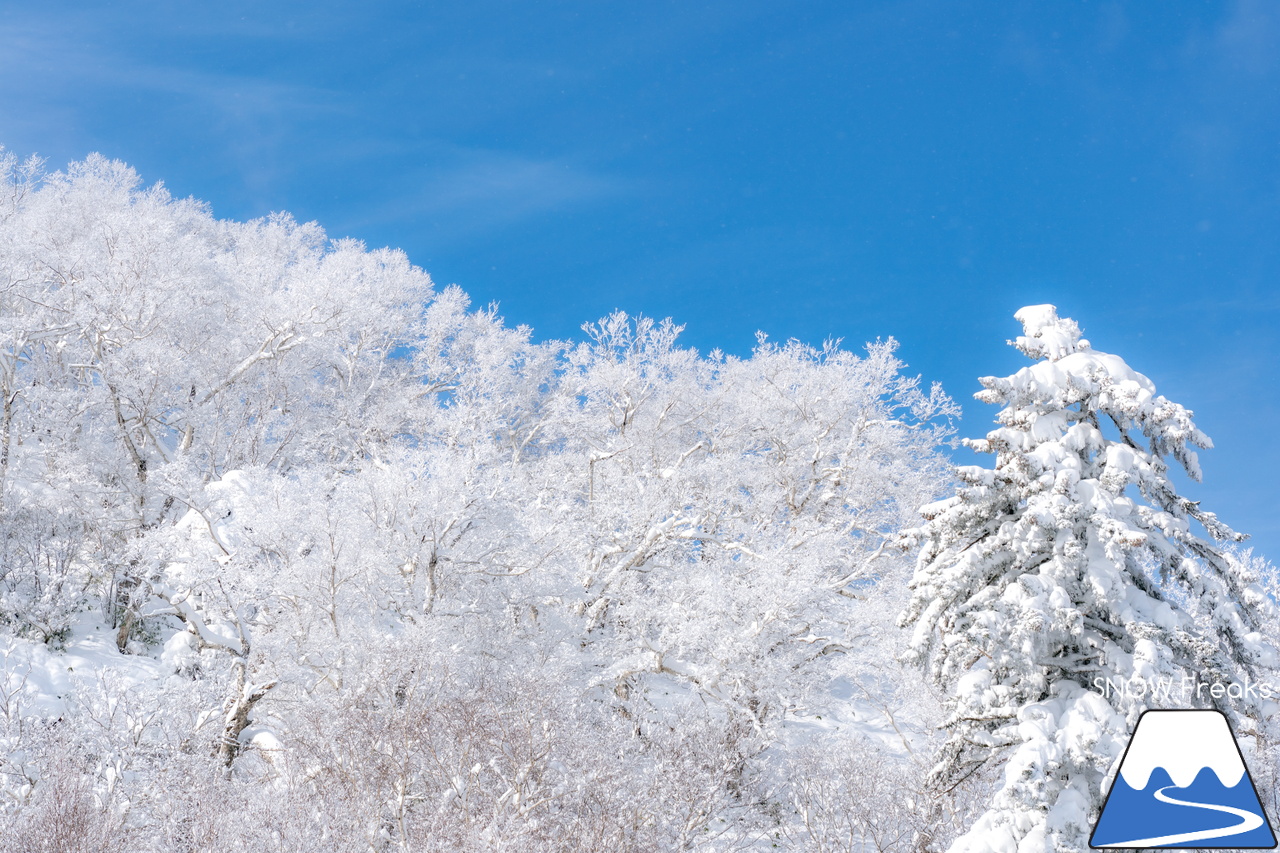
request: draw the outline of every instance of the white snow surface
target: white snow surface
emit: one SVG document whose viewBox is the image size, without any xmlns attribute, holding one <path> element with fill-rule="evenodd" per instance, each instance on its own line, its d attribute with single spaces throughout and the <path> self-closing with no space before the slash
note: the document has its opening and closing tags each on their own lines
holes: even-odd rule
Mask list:
<svg viewBox="0 0 1280 853">
<path fill-rule="evenodd" d="M 1023 307 L 1014 314 L 1015 318 L 1023 324 L 1025 333 L 1016 340 L 1015 345 L 1021 350 L 1034 357 L 1042 355 L 1052 361 L 1072 353 L 1090 349 L 1089 341 L 1080 338 L 1079 328 L 1074 321 L 1059 318 L 1055 306 L 1050 303 Z"/>
</svg>

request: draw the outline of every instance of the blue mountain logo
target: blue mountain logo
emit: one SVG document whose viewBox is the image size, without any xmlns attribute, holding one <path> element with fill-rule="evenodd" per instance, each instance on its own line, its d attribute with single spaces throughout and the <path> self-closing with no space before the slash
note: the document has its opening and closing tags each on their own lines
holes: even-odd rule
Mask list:
<svg viewBox="0 0 1280 853">
<path fill-rule="evenodd" d="M 1091 848 L 1241 848 L 1272 849 L 1278 845 L 1226 716 L 1216 710 L 1152 710 L 1141 716 L 1090 840 Z"/>
</svg>

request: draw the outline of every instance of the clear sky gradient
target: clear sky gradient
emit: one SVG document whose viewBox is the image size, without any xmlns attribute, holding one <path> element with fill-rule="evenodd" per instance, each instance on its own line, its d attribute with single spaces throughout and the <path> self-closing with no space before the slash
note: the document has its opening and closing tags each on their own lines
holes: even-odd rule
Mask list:
<svg viewBox="0 0 1280 853">
<path fill-rule="evenodd" d="M 1013 372 L 1024 360 L 1003 342 L 1019 330 L 1011 315 L 1022 304 L 1051 302 L 1079 321 L 1097 348 L 1117 353 L 1154 380 L 1163 394 L 1191 408 L 1219 447 L 1201 456 L 1207 479 L 1190 493 L 1280 559 L 1280 383 L 1280 5 L 1273 2 L 750 2 L 220 2 L 10 2 L 0 3 L 0 144 L 21 155 L 39 153 L 55 168 L 95 151 L 131 163 L 146 180 L 209 201 L 218 216 L 247 220 L 280 209 L 371 245 L 400 246 L 440 284 L 457 282 L 479 303 L 497 301 L 509 323 L 531 325 L 539 339 L 580 336 L 579 325 L 618 308 L 682 322 L 689 346 L 746 354 L 758 328 L 776 339 L 864 341 L 893 335 L 911 368 L 965 403 L 962 435 L 984 435 L 995 410 L 971 400 L 978 375 Z"/>
</svg>

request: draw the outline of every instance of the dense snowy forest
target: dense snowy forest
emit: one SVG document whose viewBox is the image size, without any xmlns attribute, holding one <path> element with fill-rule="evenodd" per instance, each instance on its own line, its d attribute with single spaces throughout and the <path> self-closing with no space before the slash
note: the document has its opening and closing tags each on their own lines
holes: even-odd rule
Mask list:
<svg viewBox="0 0 1280 853">
<path fill-rule="evenodd" d="M 618 313 L 584 325 L 580 342 L 539 342 L 452 287 L 438 288 L 399 251 L 368 249 L 282 215 L 246 223 L 216 220 L 205 205 L 143 186 L 129 167 L 96 156 L 54 174 L 0 152 L 0 851 L 655 851 L 668 850 L 1082 851 L 1131 728 L 1144 707 L 1219 707 L 1229 715 L 1272 815 L 1280 739 L 1272 698 L 1101 690 L 1099 684 L 1280 682 L 1275 570 L 1224 523 L 1180 492 L 1169 466 L 1200 477 L 1194 449 L 1210 445 L 1184 410 L 1118 357 L 1097 351 L 1049 305 L 1019 311 L 1028 366 L 1011 377 L 981 380 L 998 425 L 972 448 L 991 455 L 993 468 L 951 466 L 958 409 L 944 393 L 905 372 L 889 339 L 857 351 L 761 338 L 749 359 L 683 348 L 676 324 Z"/>
</svg>

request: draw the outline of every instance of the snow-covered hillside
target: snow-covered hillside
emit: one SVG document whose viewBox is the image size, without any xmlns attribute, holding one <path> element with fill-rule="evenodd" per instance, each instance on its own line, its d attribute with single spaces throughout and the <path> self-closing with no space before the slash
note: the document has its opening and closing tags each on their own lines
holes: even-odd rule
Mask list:
<svg viewBox="0 0 1280 853">
<path fill-rule="evenodd" d="M 584 342 L 538 344 L 453 288 L 439 290 L 399 253 L 338 241 L 284 216 L 244 224 L 214 220 L 200 204 L 141 187 L 126 166 L 94 158 L 44 179 L 8 159 L 0 233 L 5 328 L 0 357 L 0 502 L 4 532 L 0 587 L 5 725 L 0 743 L 0 819 L 15 850 L 65 824 L 100 849 L 668 849 L 857 843 L 876 826 L 906 844 L 937 816 L 900 791 L 920 785 L 939 698 L 915 671 L 897 664 L 898 633 L 892 626 L 910 565 L 892 537 L 948 483 L 939 443 L 949 434 L 950 401 L 901 373 L 891 340 L 863 353 L 763 341 L 747 360 L 680 348 L 677 326 L 617 314 L 585 327 Z"/>
<path fill-rule="evenodd" d="M 1157 519 L 1132 500 L 1162 474 L 1087 488 L 1085 471 L 1067 485 L 1117 518 L 1163 531 L 1184 561 L 1156 566 L 1123 557 L 1141 544 L 1122 526 L 1088 546 L 1133 617 L 1099 624 L 1073 597 L 1072 562 L 1039 586 L 1024 578 L 985 592 L 1011 564 L 956 538 L 989 522 L 1003 535 L 1025 522 L 1041 531 L 1009 539 L 1020 559 L 1089 529 L 1049 470 L 1077 453 L 1131 470 L 1143 452 L 1072 444 L 1081 418 L 1045 408 L 1083 370 L 1162 429 L 1155 456 L 1201 437 L 1115 357 L 1086 352 L 1042 309 L 1027 330 L 1048 360 L 987 392 L 1010 405 L 999 464 L 1034 457 L 1047 508 L 997 493 L 1005 474 L 965 468 L 958 498 L 944 455 L 956 407 L 903 372 L 892 339 L 852 351 L 761 339 L 749 359 L 683 349 L 675 324 L 616 314 L 584 326 L 583 341 L 538 343 L 453 287 L 439 289 L 400 253 L 334 240 L 283 215 L 247 223 L 216 221 L 202 204 L 143 187 L 128 167 L 96 157 L 47 177 L 6 157 L 0 164 L 0 673 L 0 850 L 188 851 L 281 850 L 942 850 L 972 827 L 1002 783 L 1012 749 L 1025 741 L 1076 755 L 1075 735 L 1030 737 L 1052 701 L 1121 716 L 1136 708 L 1080 697 L 1092 676 L 1208 664 L 1268 668 L 1270 564 L 1243 553 L 1195 550 L 1187 517 L 1221 533 L 1213 516 L 1182 506 Z M 1078 795 L 1080 815 L 1102 796 L 1098 751 Z M 1236 583 L 1175 586 L 1206 563 Z M 901 661 L 910 637 L 895 622 L 904 609 L 915 622 L 915 655 L 932 669 Z M 983 748 L 955 772 L 957 730 Z M 1186 639 L 1166 656 L 1150 624 Z M 1258 760 L 1271 761 L 1261 716 L 1253 730 Z M 916 529 L 921 505 L 950 526 Z M 967 726 L 972 708 L 997 711 L 991 725 Z M 992 651 L 1013 643 L 1016 668 Z"/>
</svg>

